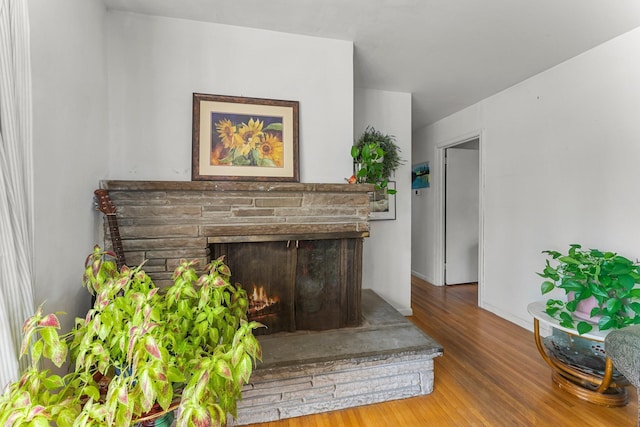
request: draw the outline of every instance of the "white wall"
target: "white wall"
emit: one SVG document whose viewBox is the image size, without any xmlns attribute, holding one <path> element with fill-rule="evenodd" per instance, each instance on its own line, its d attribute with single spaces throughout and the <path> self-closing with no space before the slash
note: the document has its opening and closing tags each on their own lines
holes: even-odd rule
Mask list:
<svg viewBox="0 0 640 427">
<path fill-rule="evenodd" d="M 481 306 L 529 329 L 532 322 L 526 311 L 528 302 L 541 299 L 539 278 L 534 274 L 544 266 L 543 249 L 564 250 L 572 243 L 614 251 L 634 259 L 640 256 L 640 223 L 637 217 L 640 206 L 637 170 L 640 157 L 640 130 L 637 119 L 640 100 L 640 33 L 640 27 L 415 133 L 414 162 L 434 159 L 436 146 L 482 128 L 484 191 L 484 287 L 480 302 Z M 421 239 L 425 244 L 427 257 L 414 253 L 412 269 L 428 278 L 434 275 L 433 254 L 433 228 L 415 226 L 419 220 L 431 221 L 435 214 L 430 193 L 419 206 L 414 206 L 414 243 Z"/>
<path fill-rule="evenodd" d="M 353 172 L 349 151 L 354 139 L 353 43 L 173 19 L 106 11 L 100 0 L 30 0 L 33 72 L 36 218 L 36 302 L 47 299 L 47 309 L 67 311 L 62 321 L 68 330 L 75 316 L 84 314 L 89 304 L 88 293 L 80 286 L 84 258 L 99 239 L 98 229 L 102 215 L 94 210 L 92 195 L 100 179 L 189 180 L 191 164 L 191 92 L 296 100 L 300 101 L 300 172 L 302 182 L 341 182 Z M 381 221 L 372 225 L 372 237 L 365 248 L 367 283 L 403 312 L 410 314 L 409 173 L 411 147 L 410 94 L 369 91 L 360 94 L 358 135 L 368 123 L 397 137 L 407 163 L 397 174 L 397 221 Z"/>
<path fill-rule="evenodd" d="M 110 94 L 110 179 L 191 180 L 191 109 L 193 92 L 293 100 L 300 101 L 300 182 L 341 182 L 352 173 L 350 150 L 354 137 L 353 45 L 348 42 L 213 24 L 111 11 L 108 18 L 108 46 Z M 355 122 L 356 136 L 369 124 L 396 137 L 408 162 L 396 174 L 397 188 L 397 221 L 382 221 L 372 224 L 372 237 L 365 240 L 364 285 L 373 289 L 404 313 L 410 314 L 410 210 L 411 94 L 374 91 L 358 91 Z"/>
<path fill-rule="evenodd" d="M 89 293 L 81 285 L 84 259 L 97 241 L 96 225 L 98 216 L 93 204 L 93 190 L 97 188 L 99 179 L 107 174 L 107 104 L 105 52 L 104 45 L 106 11 L 101 0 L 29 0 L 32 62 L 34 160 L 36 304 L 46 301 L 46 312 L 64 311 L 68 314 L 60 317 L 66 330 L 73 325 L 74 318 L 85 313 L 90 303 Z"/>
<path fill-rule="evenodd" d="M 396 220 L 371 221 L 370 226 L 370 237 L 365 240 L 363 266 L 363 287 L 372 289 L 402 313 L 406 315 L 411 315 L 411 137 L 411 94 L 405 93 L 358 89 L 355 93 L 355 140 L 370 125 L 383 133 L 395 136 L 397 143 L 401 150 L 400 154 L 405 163 L 399 167 L 392 179 L 396 181 Z"/>
<path fill-rule="evenodd" d="M 210 94 L 293 100 L 300 102 L 300 182 L 344 182 L 343 178 L 351 175 L 350 147 L 353 139 L 353 44 L 349 42 L 286 34 L 282 33 L 176 19 L 120 12 L 108 12 L 108 58 L 109 76 L 110 178 L 149 180 L 191 180 L 192 93 L 197 92 Z"/>
</svg>

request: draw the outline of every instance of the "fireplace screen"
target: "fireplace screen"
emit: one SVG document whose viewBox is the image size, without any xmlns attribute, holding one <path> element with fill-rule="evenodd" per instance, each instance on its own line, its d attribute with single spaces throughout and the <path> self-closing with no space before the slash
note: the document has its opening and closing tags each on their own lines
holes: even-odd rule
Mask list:
<svg viewBox="0 0 640 427">
<path fill-rule="evenodd" d="M 329 239 L 324 240 L 313 240 L 261 242 L 221 243 L 212 245 L 213 256 L 226 255 L 226 261 L 231 269 L 233 280 L 241 284 L 249 296 L 249 318 L 267 325 L 267 330 L 259 330 L 263 333 L 302 330 L 322 330 L 359 325 L 360 319 L 361 262 L 362 239 Z"/>
</svg>

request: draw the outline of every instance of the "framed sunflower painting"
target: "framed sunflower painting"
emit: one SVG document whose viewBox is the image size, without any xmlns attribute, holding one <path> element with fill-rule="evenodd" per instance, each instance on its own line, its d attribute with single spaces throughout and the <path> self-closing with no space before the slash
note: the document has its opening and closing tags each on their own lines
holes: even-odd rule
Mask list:
<svg viewBox="0 0 640 427">
<path fill-rule="evenodd" d="M 193 93 L 193 102 L 192 180 L 286 181 L 299 182 L 298 156 L 298 102 L 266 99 L 212 95 Z"/>
</svg>

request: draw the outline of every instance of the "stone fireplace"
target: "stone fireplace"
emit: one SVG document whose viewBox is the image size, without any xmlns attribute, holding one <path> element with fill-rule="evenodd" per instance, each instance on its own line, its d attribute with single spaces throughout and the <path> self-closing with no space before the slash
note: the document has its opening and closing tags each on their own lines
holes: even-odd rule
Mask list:
<svg viewBox="0 0 640 427">
<path fill-rule="evenodd" d="M 141 181 L 103 181 L 100 188 L 108 190 L 112 204 L 116 207 L 120 238 L 127 264 L 136 265 L 146 260 L 145 270 L 159 287 L 169 285 L 173 271 L 182 259 L 198 259 L 202 268 L 212 259 L 224 255 L 232 273 L 232 281 L 241 283 L 250 298 L 249 318 L 267 325 L 267 333 L 302 330 L 323 330 L 359 325 L 361 317 L 362 240 L 369 235 L 369 185 L 250 182 L 176 182 Z M 110 230 L 105 222 L 105 242 L 109 248 Z"/>
</svg>

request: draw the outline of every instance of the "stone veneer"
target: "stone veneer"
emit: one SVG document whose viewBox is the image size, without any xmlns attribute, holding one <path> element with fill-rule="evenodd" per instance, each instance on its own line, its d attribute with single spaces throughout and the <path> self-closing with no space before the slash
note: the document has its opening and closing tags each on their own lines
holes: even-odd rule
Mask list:
<svg viewBox="0 0 640 427">
<path fill-rule="evenodd" d="M 159 286 L 169 284 L 172 272 L 182 259 L 199 259 L 202 267 L 210 261 L 210 244 L 224 242 L 292 240 L 335 238 L 363 238 L 369 235 L 369 192 L 373 190 L 372 185 L 224 181 L 219 182 L 165 181 L 124 181 L 109 180 L 100 182 L 100 188 L 108 190 L 112 204 L 116 207 L 119 230 L 127 264 L 136 265 L 146 260 L 145 270 Z M 110 248 L 109 228 L 105 220 L 105 245 Z"/>
<path fill-rule="evenodd" d="M 444 350 L 441 345 L 425 334 L 370 289 L 363 289 L 362 294 L 362 307 L 363 323 L 360 327 L 318 332 L 283 333 L 259 337 L 263 352 L 263 361 L 258 363 L 248 384 L 243 388 L 242 399 L 238 404 L 238 419 L 229 419 L 229 425 L 242 425 L 266 422 L 317 413 L 430 394 L 434 387 L 434 358 L 442 355 Z"/>
</svg>

